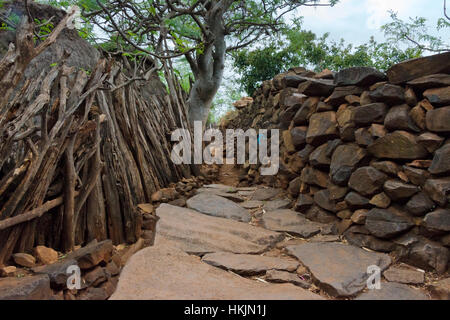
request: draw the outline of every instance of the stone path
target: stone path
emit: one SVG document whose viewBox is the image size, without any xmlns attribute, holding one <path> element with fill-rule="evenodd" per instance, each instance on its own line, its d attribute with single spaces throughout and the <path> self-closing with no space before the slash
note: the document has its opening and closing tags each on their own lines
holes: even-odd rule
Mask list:
<svg viewBox="0 0 450 320">
<path fill-rule="evenodd" d="M 288 209 L 295 204 L 278 189 L 262 188 L 237 188 L 219 184 L 205 186 L 198 190 L 196 195 L 187 201 L 187 208 L 163 204 L 155 211 L 159 218 L 155 245 L 139 252 L 132 257 L 122 272 L 117 290 L 111 299 L 281 299 L 309 300 L 314 299 L 390 299 L 405 300 L 430 299 L 429 294 L 423 288 L 423 272 L 405 265 L 395 266 L 387 254 L 370 251 L 342 242 L 334 225 L 309 221 L 304 214 Z M 376 265 L 385 275 L 382 279 L 381 290 L 367 290 L 368 268 Z"/>
</svg>

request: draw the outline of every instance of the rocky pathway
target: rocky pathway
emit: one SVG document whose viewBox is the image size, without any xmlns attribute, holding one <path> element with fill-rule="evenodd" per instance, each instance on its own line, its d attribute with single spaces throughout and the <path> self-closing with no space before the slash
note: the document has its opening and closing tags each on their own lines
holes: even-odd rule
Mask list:
<svg viewBox="0 0 450 320">
<path fill-rule="evenodd" d="M 277 299 L 283 300 L 340 299 L 390 299 L 405 300 L 430 299 L 429 294 L 425 287 L 425 273 L 411 266 L 395 264 L 389 255 L 349 245 L 340 237 L 334 225 L 314 222 L 307 219 L 303 214 L 289 209 L 291 202 L 281 190 L 263 187 L 241 188 L 222 184 L 206 185 L 187 201 L 187 208 L 164 204 L 157 209 L 156 214 L 160 217 L 154 246 L 142 250 L 133 256 L 122 271 L 117 289 L 111 299 Z M 380 290 L 368 290 L 366 283 L 369 276 L 366 269 L 370 266 L 377 266 L 383 273 Z M 220 175 L 230 184 L 234 184 L 232 168 Z"/>
</svg>

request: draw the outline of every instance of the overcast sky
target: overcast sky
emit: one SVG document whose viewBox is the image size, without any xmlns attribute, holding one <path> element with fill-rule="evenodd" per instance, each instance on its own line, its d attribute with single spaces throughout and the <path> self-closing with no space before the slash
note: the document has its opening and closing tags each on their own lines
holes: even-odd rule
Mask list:
<svg viewBox="0 0 450 320">
<path fill-rule="evenodd" d="M 393 10 L 398 12 L 400 18 L 405 19 L 418 16 L 424 17 L 428 19 L 428 24 L 435 30 L 436 23 L 439 18 L 443 17 L 443 0 L 340 0 L 338 4 L 333 8 L 323 7 L 302 7 L 298 13 L 304 17 L 304 28 L 312 31 L 317 34 L 322 34 L 326 32 L 330 32 L 330 38 L 337 40 L 344 38 L 348 43 L 359 44 L 366 42 L 372 34 L 376 39 L 381 41 L 385 38 L 379 28 L 384 24 L 390 21 L 388 10 Z"/>
</svg>

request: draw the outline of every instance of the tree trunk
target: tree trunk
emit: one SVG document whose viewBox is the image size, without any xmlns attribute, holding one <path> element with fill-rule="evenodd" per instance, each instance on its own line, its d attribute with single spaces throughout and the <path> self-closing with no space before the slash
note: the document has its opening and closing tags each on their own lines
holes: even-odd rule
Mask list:
<svg viewBox="0 0 450 320">
<path fill-rule="evenodd" d="M 195 82 L 190 94 L 188 101 L 187 100 L 189 111 L 189 120 L 193 126 L 194 121 L 202 121 L 204 126 L 207 121 L 214 96 L 216 93 L 220 84 L 219 84 L 213 88 L 208 88 L 201 83 L 206 81 L 200 79 Z"/>
</svg>

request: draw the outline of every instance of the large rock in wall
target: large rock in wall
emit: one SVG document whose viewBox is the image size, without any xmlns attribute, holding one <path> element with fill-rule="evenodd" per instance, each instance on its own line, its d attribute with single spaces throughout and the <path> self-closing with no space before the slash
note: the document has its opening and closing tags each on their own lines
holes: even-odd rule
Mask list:
<svg viewBox="0 0 450 320">
<path fill-rule="evenodd" d="M 238 111 L 222 125 L 227 128 L 280 129 L 280 170 L 276 177 L 258 176 L 255 166 L 243 165 L 242 171 L 252 170 L 252 175 L 241 174 L 241 185 L 264 182 L 288 189 L 293 199 L 298 197 L 296 209 L 303 213 L 320 210 L 339 219 L 338 228 L 350 243 L 375 250 L 392 253 L 398 258 L 422 268 L 442 273 L 448 270 L 450 229 L 450 66 L 449 53 L 406 61 L 391 68 L 386 75 L 371 68 L 349 68 L 334 74 L 329 72 L 315 74 L 302 68 L 292 69 L 264 83 L 255 94 L 253 103 Z M 325 92 L 323 96 L 309 95 Z M 334 82 L 329 80 L 334 75 Z"/>
</svg>

